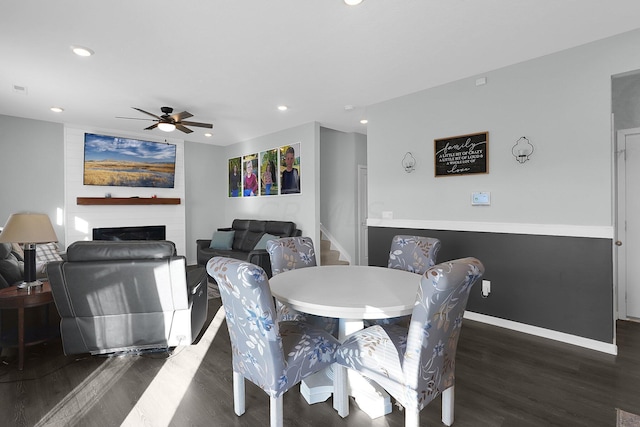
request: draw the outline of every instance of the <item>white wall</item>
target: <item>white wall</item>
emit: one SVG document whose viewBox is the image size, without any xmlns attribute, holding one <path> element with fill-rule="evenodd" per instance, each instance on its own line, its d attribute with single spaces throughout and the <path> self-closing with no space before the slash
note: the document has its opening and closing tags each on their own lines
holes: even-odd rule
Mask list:
<svg viewBox="0 0 640 427">
<path fill-rule="evenodd" d="M 319 152 L 319 124 L 313 122 L 242 142 L 226 147 L 224 165 L 216 174 L 216 179 L 227 186 L 228 176 L 227 163 L 228 159 L 271 149 L 299 142 L 301 162 L 300 168 L 301 194 L 271 196 L 230 198 L 220 201 L 225 210 L 225 220 L 217 227 L 228 227 L 235 218 L 293 221 L 305 236 L 313 237 L 314 242 L 319 242 L 320 236 L 319 226 L 320 220 L 319 212 L 320 182 L 318 178 L 320 157 Z"/>
<path fill-rule="evenodd" d="M 331 235 L 349 255 L 353 263 L 357 263 L 358 257 L 358 244 L 357 235 L 359 222 L 357 216 L 358 169 L 356 165 L 366 165 L 366 135 L 342 132 L 326 128 L 320 128 L 320 135 L 320 214 L 321 222 Z"/>
<path fill-rule="evenodd" d="M 69 127 L 65 129 L 65 225 L 65 232 L 67 245 L 75 241 L 92 240 L 92 229 L 102 227 L 142 226 L 149 225 L 166 225 L 166 239 L 174 242 L 179 255 L 186 255 L 185 203 L 184 141 L 166 138 L 159 139 L 151 135 L 129 134 L 121 131 L 90 129 L 79 129 Z M 94 186 L 83 186 L 84 132 L 136 138 L 151 141 L 168 142 L 176 145 L 176 163 L 174 188 L 145 188 Z M 111 206 L 77 205 L 77 197 L 104 197 L 106 193 L 111 193 L 112 197 L 149 197 L 154 196 L 172 198 L 181 198 L 180 205 L 119 205 Z"/>
<path fill-rule="evenodd" d="M 636 54 L 640 39 L 640 30 L 483 74 L 487 79 L 487 85 L 476 87 L 474 77 L 381 103 L 368 108 L 369 218 L 381 218 L 382 211 L 393 211 L 393 218 L 420 221 L 457 221 L 544 224 L 611 228 L 613 224 L 611 113 L 611 75 L 640 68 L 640 56 Z M 434 178 L 433 139 L 482 131 L 489 131 L 489 174 Z M 521 165 L 512 157 L 511 148 L 521 135 L 528 137 L 536 149 L 530 161 Z M 491 191 L 491 207 L 471 207 L 470 200 L 471 191 Z M 412 151 L 417 160 L 417 171 L 407 175 L 399 165 L 405 151 Z"/>
</svg>

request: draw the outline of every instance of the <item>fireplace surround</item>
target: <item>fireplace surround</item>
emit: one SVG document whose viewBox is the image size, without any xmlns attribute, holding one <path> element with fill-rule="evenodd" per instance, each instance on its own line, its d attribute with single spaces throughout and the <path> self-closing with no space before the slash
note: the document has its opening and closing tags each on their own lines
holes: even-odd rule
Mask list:
<svg viewBox="0 0 640 427">
<path fill-rule="evenodd" d="M 126 240 L 166 240 L 166 227 L 163 225 L 156 225 L 152 226 L 132 226 L 120 227 L 98 228 L 93 228 L 93 240 L 111 240 L 115 241 Z"/>
</svg>

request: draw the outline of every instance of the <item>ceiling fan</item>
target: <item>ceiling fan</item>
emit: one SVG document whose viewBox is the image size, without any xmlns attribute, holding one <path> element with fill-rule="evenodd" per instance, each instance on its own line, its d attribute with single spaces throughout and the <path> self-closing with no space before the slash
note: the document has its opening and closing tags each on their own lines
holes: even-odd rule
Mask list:
<svg viewBox="0 0 640 427">
<path fill-rule="evenodd" d="M 159 116 L 136 107 L 131 108 L 153 117 L 156 119 L 145 119 L 129 117 L 115 117 L 117 118 L 141 120 L 152 120 L 156 122 L 152 125 L 144 129 L 147 130 L 151 130 L 157 128 L 166 132 L 170 132 L 176 129 L 188 134 L 194 131 L 185 126 L 193 126 L 213 129 L 213 124 L 188 121 L 183 120 L 194 116 L 190 112 L 184 111 L 173 115 L 173 108 L 169 107 L 161 107 L 162 115 Z"/>
</svg>

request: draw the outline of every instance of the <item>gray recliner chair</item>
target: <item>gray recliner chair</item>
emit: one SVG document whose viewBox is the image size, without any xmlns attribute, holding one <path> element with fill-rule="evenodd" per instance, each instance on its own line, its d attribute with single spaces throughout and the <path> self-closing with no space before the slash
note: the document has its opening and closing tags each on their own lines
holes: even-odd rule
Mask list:
<svg viewBox="0 0 640 427">
<path fill-rule="evenodd" d="M 61 334 L 65 354 L 89 353 L 94 354 L 136 352 L 153 349 L 164 349 L 181 345 L 189 345 L 197 338 L 207 318 L 207 281 L 206 272 L 202 267 L 186 272 L 186 259 L 176 255 L 175 245 L 168 241 L 80 241 L 72 244 L 67 248 L 66 261 L 53 262 L 47 267 L 54 300 L 61 318 Z"/>
</svg>

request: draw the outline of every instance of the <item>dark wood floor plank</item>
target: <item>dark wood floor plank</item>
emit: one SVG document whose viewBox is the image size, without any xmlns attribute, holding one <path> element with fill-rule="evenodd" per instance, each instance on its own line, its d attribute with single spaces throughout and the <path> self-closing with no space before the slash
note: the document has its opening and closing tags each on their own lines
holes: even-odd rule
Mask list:
<svg viewBox="0 0 640 427">
<path fill-rule="evenodd" d="M 246 384 L 246 413 L 240 417 L 234 415 L 230 347 L 226 324 L 222 323 L 207 349 L 204 341 L 196 346 L 176 349 L 173 353 L 118 357 L 64 356 L 59 341 L 29 348 L 24 371 L 18 371 L 16 357 L 10 357 L 0 368 L 0 424 L 20 426 L 71 426 L 96 427 L 125 425 L 216 426 L 251 427 L 269 425 L 269 400 L 264 392 L 250 382 Z M 640 414 L 640 323 L 618 322 L 619 355 L 613 356 L 492 326 L 465 320 L 459 343 L 456 370 L 455 427 L 616 426 L 617 408 L 636 414 Z M 296 387 L 284 395 L 284 420 L 286 426 L 305 427 L 325 426 L 348 427 L 364 426 L 399 427 L 404 425 L 404 413 L 396 406 L 391 414 L 371 421 L 351 400 L 349 416 L 342 420 L 332 408 L 332 400 L 314 405 L 307 405 Z M 421 425 L 442 426 L 439 398 L 421 412 Z M 220 301 L 213 299 L 209 305 L 210 322 L 220 308 Z M 168 411 L 169 415 L 159 423 L 156 415 Z"/>
</svg>

